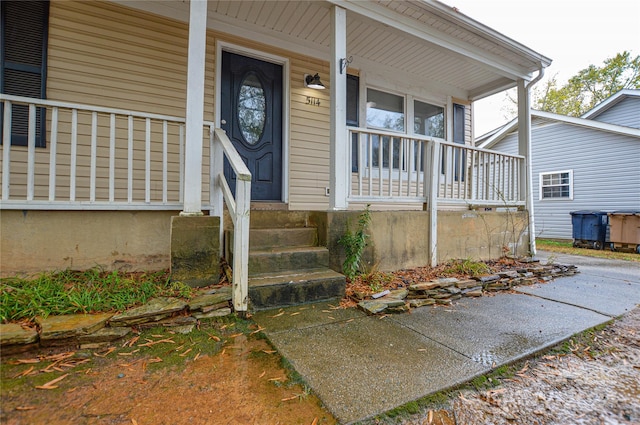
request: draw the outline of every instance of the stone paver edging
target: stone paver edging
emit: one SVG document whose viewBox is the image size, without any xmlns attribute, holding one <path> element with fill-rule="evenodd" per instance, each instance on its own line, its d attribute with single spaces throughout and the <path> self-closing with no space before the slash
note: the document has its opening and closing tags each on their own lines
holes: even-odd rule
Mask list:
<svg viewBox="0 0 640 425">
<path fill-rule="evenodd" d="M 38 329 L 26 328 L 17 323 L 0 324 L 0 348 L 3 355 L 27 351 L 43 347 L 72 346 L 83 348 L 98 348 L 124 337 L 132 331 L 132 326 L 139 328 L 158 326 L 172 327 L 177 331 L 187 333 L 193 329 L 198 319 L 231 314 L 231 287 L 227 286 L 216 289 L 208 289 L 187 301 L 178 298 L 164 297 L 154 298 L 143 306 L 135 307 L 120 313 L 78 314 L 34 318 Z"/>
<path fill-rule="evenodd" d="M 383 314 L 407 312 L 411 309 L 428 305 L 451 305 L 453 301 L 465 297 L 480 297 L 487 293 L 510 290 L 518 286 L 550 281 L 560 276 L 571 276 L 578 273 L 577 267 L 572 265 L 560 265 L 556 264 L 544 265 L 534 263 L 514 270 L 507 270 L 494 274 L 475 277 L 471 279 L 439 278 L 426 282 L 421 282 L 409 285 L 405 288 L 382 292 L 380 297 L 375 296 L 358 302 L 358 308 L 369 314 Z"/>
</svg>

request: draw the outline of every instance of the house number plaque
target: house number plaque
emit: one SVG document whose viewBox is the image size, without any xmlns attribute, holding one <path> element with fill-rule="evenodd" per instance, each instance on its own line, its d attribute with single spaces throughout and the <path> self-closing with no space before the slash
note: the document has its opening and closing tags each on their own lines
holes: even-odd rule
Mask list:
<svg viewBox="0 0 640 425">
<path fill-rule="evenodd" d="M 307 101 L 305 102 L 309 105 L 318 106 L 320 106 L 320 99 L 315 97 L 307 96 L 306 99 Z"/>
</svg>

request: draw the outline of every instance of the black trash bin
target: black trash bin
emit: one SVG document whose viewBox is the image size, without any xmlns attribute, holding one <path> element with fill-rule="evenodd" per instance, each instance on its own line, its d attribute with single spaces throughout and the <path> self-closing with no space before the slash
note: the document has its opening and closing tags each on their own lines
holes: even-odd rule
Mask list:
<svg viewBox="0 0 640 425">
<path fill-rule="evenodd" d="M 572 225 L 573 247 L 583 247 L 595 249 L 603 249 L 605 245 L 608 220 L 607 212 L 585 210 L 570 212 L 572 219 Z"/>
</svg>

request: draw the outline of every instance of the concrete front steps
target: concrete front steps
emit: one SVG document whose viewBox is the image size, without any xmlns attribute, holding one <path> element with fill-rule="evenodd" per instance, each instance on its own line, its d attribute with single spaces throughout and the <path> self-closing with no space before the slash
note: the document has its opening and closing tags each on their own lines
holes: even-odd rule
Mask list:
<svg viewBox="0 0 640 425">
<path fill-rule="evenodd" d="M 252 210 L 249 242 L 249 291 L 250 307 L 256 310 L 289 306 L 343 297 L 346 283 L 345 276 L 328 268 L 329 260 L 329 253 L 326 247 L 319 246 L 317 228 L 311 223 L 307 212 L 295 211 Z"/>
</svg>

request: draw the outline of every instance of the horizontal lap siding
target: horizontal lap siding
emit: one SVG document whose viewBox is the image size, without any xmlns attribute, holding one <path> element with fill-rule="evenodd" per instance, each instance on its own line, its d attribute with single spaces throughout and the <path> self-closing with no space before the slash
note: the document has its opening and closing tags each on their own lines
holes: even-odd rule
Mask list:
<svg viewBox="0 0 640 425">
<path fill-rule="evenodd" d="M 51 3 L 49 33 L 47 95 L 48 99 L 182 117 L 185 115 L 188 33 L 186 24 L 105 2 L 55 1 Z M 70 111 L 60 110 L 58 144 L 56 197 L 60 200 L 68 199 L 70 170 Z M 90 183 L 89 179 L 91 114 L 79 113 L 76 197 L 80 199 L 88 197 Z M 98 127 L 96 173 L 96 201 L 108 200 L 109 134 L 109 115 L 99 114 Z M 127 200 L 127 118 L 118 115 L 115 169 L 116 200 Z M 134 200 L 144 200 L 145 176 L 145 120 L 135 120 L 133 155 Z M 151 201 L 162 201 L 162 123 L 152 120 L 151 166 Z M 178 128 L 170 123 L 168 139 L 168 200 L 177 200 L 179 189 L 179 165 Z M 205 94 L 205 120 L 213 120 L 214 107 L 215 37 L 210 31 L 207 37 L 207 48 Z M 36 149 L 36 199 L 48 198 L 48 188 L 51 112 L 48 111 L 47 149 Z M 208 138 L 205 134 L 203 157 L 203 199 L 208 201 Z M 13 186 L 25 177 L 12 175 L 12 196 L 21 194 L 25 189 Z M 19 159 L 18 147 L 12 150 L 12 159 Z"/>
<path fill-rule="evenodd" d="M 48 87 L 48 96 L 53 99 L 127 109 L 178 116 L 184 116 L 187 61 L 188 33 L 187 25 L 108 3 L 92 2 L 60 1 L 52 3 L 50 15 Z M 208 85 L 206 89 L 208 119 L 212 118 L 213 106 L 211 100 L 213 96 L 213 46 L 208 46 Z"/>
<path fill-rule="evenodd" d="M 536 233 L 538 237 L 547 238 L 572 239 L 571 211 L 586 210 L 598 210 L 609 211 L 627 209 L 640 209 L 640 174 L 637 167 L 640 162 L 640 138 L 627 136 L 565 124 L 552 124 L 532 128 L 533 190 Z M 574 200 L 539 200 L 539 173 L 573 170 L 574 192 Z M 517 149 L 517 135 L 511 135 L 492 148 L 501 151 L 512 152 Z"/>
<path fill-rule="evenodd" d="M 635 128 L 640 128 L 640 96 L 626 98 L 599 115 L 593 119 L 597 121 Z"/>
<path fill-rule="evenodd" d="M 329 198 L 325 195 L 325 188 L 329 186 L 330 159 L 329 155 L 330 143 L 330 123 L 329 71 L 328 64 L 319 61 L 296 57 L 291 60 L 291 121 L 290 174 L 289 178 L 290 196 L 289 208 L 295 210 L 327 210 Z M 323 90 L 317 90 L 306 88 L 303 84 L 304 74 L 312 74 L 319 73 L 327 89 Z M 320 102 L 319 106 L 307 104 L 307 96 L 318 98 Z"/>
</svg>

